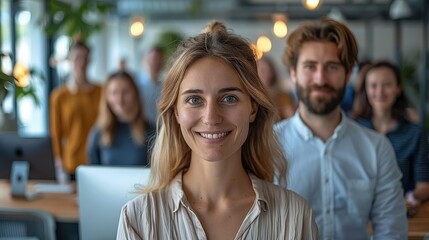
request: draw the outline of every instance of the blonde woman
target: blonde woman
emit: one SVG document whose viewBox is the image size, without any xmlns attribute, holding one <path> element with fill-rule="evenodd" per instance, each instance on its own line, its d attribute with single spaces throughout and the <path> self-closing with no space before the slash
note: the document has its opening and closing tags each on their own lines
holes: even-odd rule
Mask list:
<svg viewBox="0 0 429 240">
<path fill-rule="evenodd" d="M 145 123 L 138 90 L 133 78 L 126 72 L 120 71 L 110 75 L 105 82 L 100 102 L 100 110 L 96 125 L 92 130 L 89 137 L 88 150 L 89 160 L 90 164 L 115 165 L 139 165 L 148 166 L 148 157 L 149 142 L 154 132 L 154 128 L 147 123 Z"/>
<path fill-rule="evenodd" d="M 272 104 L 257 75 L 255 56 L 248 43 L 238 36 L 228 32 L 223 24 L 216 22 L 210 24 L 204 32 L 181 43 L 172 58 L 171 67 L 164 83 L 159 103 L 160 121 L 160 130 L 153 150 L 151 179 L 141 195 L 125 205 L 122 210 L 119 223 L 117 239 L 313 239 L 317 239 L 317 229 L 311 210 L 302 198 L 290 191 L 280 188 L 272 183 L 276 172 L 282 180 L 286 169 L 284 156 L 277 143 L 273 130 L 275 108 Z"/>
</svg>

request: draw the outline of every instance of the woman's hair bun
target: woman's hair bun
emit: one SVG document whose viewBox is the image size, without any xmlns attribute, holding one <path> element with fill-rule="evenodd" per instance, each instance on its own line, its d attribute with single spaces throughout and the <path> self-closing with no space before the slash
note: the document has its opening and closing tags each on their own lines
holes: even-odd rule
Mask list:
<svg viewBox="0 0 429 240">
<path fill-rule="evenodd" d="M 218 31 L 226 33 L 227 32 L 227 28 L 226 27 L 223 23 L 216 21 L 210 21 L 203 30 L 202 33 L 207 33 L 211 32 Z"/>
</svg>

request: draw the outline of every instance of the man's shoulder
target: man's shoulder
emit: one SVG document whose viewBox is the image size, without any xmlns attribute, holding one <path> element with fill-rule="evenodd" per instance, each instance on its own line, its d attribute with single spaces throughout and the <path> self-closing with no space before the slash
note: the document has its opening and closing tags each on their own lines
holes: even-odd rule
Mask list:
<svg viewBox="0 0 429 240">
<path fill-rule="evenodd" d="M 355 120 L 351 119 L 347 119 L 347 131 L 345 136 L 350 138 L 354 138 L 355 142 L 367 143 L 370 145 L 377 146 L 381 143 L 385 143 L 389 142 L 389 141 L 385 135 L 381 134 L 374 130 L 364 126 L 356 122 Z"/>
<path fill-rule="evenodd" d="M 59 86 L 53 89 L 51 93 L 51 98 L 52 100 L 59 99 L 66 97 L 70 95 L 72 95 L 66 86 L 67 85 L 61 85 L 63 86 Z"/>
<path fill-rule="evenodd" d="M 348 118 L 347 118 L 346 122 L 347 126 L 347 130 L 350 136 L 351 135 L 360 135 L 372 138 L 383 138 L 383 135 L 377 132 L 376 131 L 364 126 L 352 119 Z"/>
<path fill-rule="evenodd" d="M 294 116 L 290 117 L 292 118 L 284 119 L 278 122 L 274 125 L 274 129 L 278 132 L 281 132 L 287 129 L 289 129 L 293 127 L 293 120 Z"/>
</svg>

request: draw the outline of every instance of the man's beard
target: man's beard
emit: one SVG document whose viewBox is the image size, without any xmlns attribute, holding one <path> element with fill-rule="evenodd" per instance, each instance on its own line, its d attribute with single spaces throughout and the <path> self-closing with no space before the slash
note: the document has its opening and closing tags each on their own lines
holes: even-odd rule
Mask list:
<svg viewBox="0 0 429 240">
<path fill-rule="evenodd" d="M 326 115 L 332 112 L 341 102 L 344 96 L 345 92 L 345 85 L 337 90 L 328 85 L 316 86 L 311 86 L 307 89 L 306 89 L 298 83 L 296 85 L 298 98 L 307 108 L 311 113 L 321 115 Z M 318 89 L 326 91 L 332 94 L 330 97 L 320 96 L 311 98 L 311 90 Z"/>
</svg>

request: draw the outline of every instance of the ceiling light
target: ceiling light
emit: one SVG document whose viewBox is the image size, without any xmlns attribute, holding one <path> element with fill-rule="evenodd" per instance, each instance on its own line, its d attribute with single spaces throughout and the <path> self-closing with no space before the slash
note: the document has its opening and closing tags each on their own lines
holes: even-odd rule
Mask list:
<svg viewBox="0 0 429 240">
<path fill-rule="evenodd" d="M 283 20 L 278 20 L 274 23 L 273 30 L 273 31 L 276 37 L 281 38 L 285 37 L 287 34 L 288 30 L 286 22 Z"/>
<path fill-rule="evenodd" d="M 310 10 L 314 10 L 321 6 L 322 2 L 322 0 L 302 0 L 302 3 L 306 9 Z"/>
<path fill-rule="evenodd" d="M 24 64 L 17 62 L 15 65 L 13 72 L 13 76 L 15 77 L 15 82 L 17 86 L 21 87 L 25 87 L 29 85 L 30 81 L 30 71 Z"/>
<path fill-rule="evenodd" d="M 144 27 L 143 18 L 139 17 L 135 17 L 130 27 L 130 34 L 134 37 L 139 37 L 143 34 L 144 30 Z"/>
<path fill-rule="evenodd" d="M 256 46 L 258 50 L 264 52 L 268 52 L 270 51 L 272 46 L 271 41 L 267 36 L 263 35 L 261 35 L 257 40 Z"/>
<path fill-rule="evenodd" d="M 391 18 L 394 19 L 399 19 L 409 17 L 411 16 L 411 10 L 409 5 L 406 0 L 394 0 L 391 5 L 389 13 Z"/>
</svg>

